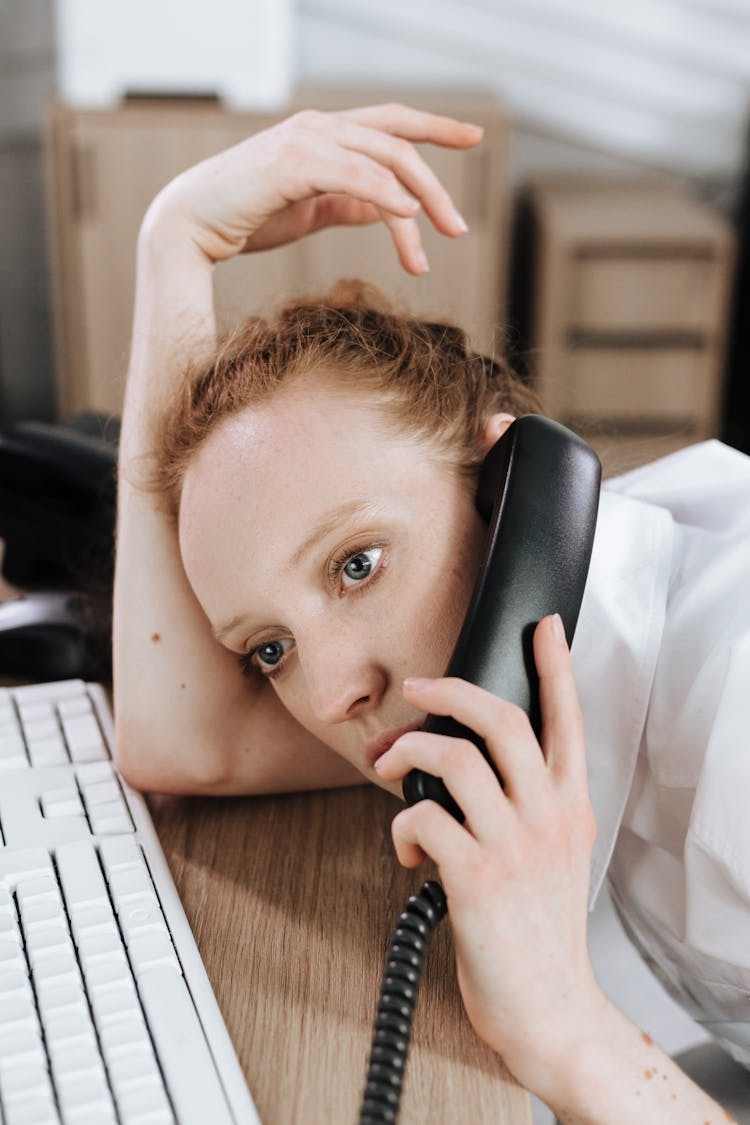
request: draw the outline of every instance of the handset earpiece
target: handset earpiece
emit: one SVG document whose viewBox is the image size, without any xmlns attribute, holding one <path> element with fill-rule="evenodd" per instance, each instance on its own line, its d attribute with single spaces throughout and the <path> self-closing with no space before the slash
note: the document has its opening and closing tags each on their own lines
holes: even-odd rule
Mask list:
<svg viewBox="0 0 750 1125">
<path fill-rule="evenodd" d="M 466 616 L 445 675 L 462 678 L 524 708 L 538 737 L 541 725 L 538 678 L 534 663 L 532 639 L 537 622 L 555 611 L 561 615 L 568 643 L 572 643 L 589 568 L 599 502 L 601 467 L 598 457 L 587 443 L 562 425 L 542 416 L 528 414 L 515 420 L 489 452 L 480 475 L 476 501 L 478 509 L 489 525 L 484 557 Z M 435 800 L 462 822 L 464 816 L 441 779 L 415 769 L 404 778 L 403 791 L 408 805 L 427 798 Z M 450 717 L 428 715 L 423 730 L 472 740 L 495 769 L 482 738 Z"/>
</svg>

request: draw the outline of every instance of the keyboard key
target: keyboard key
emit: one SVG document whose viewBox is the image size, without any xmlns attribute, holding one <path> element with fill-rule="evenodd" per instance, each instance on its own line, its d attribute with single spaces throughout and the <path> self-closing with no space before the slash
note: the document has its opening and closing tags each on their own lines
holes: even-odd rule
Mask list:
<svg viewBox="0 0 750 1125">
<path fill-rule="evenodd" d="M 84 788 L 91 784 L 112 779 L 114 776 L 113 768 L 109 761 L 82 763 L 76 767 L 76 774 L 80 785 Z"/>
<path fill-rule="evenodd" d="M 207 1054 L 202 1029 L 183 977 L 155 968 L 143 972 L 139 981 L 139 991 L 150 1030 L 155 1043 L 169 1093 L 180 1125 L 204 1125 L 208 1120 L 214 1125 L 230 1124 L 231 1120 L 216 1073 Z"/>
<path fill-rule="evenodd" d="M 120 1020 L 105 1022 L 100 1031 L 100 1038 L 107 1063 L 119 1056 L 131 1054 L 138 1048 L 150 1044 L 149 1035 L 140 1008 L 131 1011 L 128 1016 Z"/>
<path fill-rule="evenodd" d="M 23 965 L 25 961 L 23 950 L 21 945 L 14 935 L 5 938 L 0 935 L 0 967 L 5 968 L 11 967 L 14 965 Z"/>
<path fill-rule="evenodd" d="M 171 940 L 166 932 L 151 931 L 132 934 L 127 948 L 136 978 L 139 979 L 144 970 L 151 970 L 157 966 L 161 970 L 172 970 L 181 975 L 181 968 Z"/>
<path fill-rule="evenodd" d="M 35 957 L 63 949 L 72 949 L 68 927 L 62 918 L 53 919 L 44 927 L 36 927 L 28 931 L 26 937 L 26 948 L 29 958 L 33 964 Z"/>
<path fill-rule="evenodd" d="M 94 1077 L 103 1072 L 101 1059 L 92 1029 L 88 1037 L 70 1041 L 64 1039 L 54 1040 L 48 1044 L 49 1053 L 55 1084 L 59 1086 L 62 1076 L 89 1076 Z"/>
<path fill-rule="evenodd" d="M 25 1030 L 38 1030 L 39 1022 L 31 991 L 25 993 L 16 994 L 10 997 L 4 997 L 2 1008 L 0 1012 L 0 1028 L 5 1030 L 14 1027 Z"/>
<path fill-rule="evenodd" d="M 89 815 L 92 831 L 97 835 L 117 835 L 134 831 L 133 826 L 125 805 L 121 798 L 116 801 L 111 801 L 98 805 L 89 808 Z"/>
<path fill-rule="evenodd" d="M 96 718 L 93 714 L 62 718 L 62 725 L 71 760 L 75 762 L 90 762 L 109 758 Z"/>
<path fill-rule="evenodd" d="M 91 807 L 112 801 L 122 803 L 122 799 L 119 786 L 113 776 L 108 779 L 101 781 L 89 783 L 83 787 L 85 800 L 88 807 Z"/>
<path fill-rule="evenodd" d="M 152 1122 L 170 1122 L 174 1120 L 168 1100 L 161 1086 L 155 1084 L 146 1086 L 140 1086 L 124 1091 L 117 1098 L 119 1110 L 124 1121 L 129 1125 L 142 1121 L 151 1125 Z"/>
<path fill-rule="evenodd" d="M 67 787 L 43 793 L 40 798 L 40 803 L 43 815 L 49 818 L 64 816 L 84 816 L 84 810 L 78 790 L 75 786 Z"/>
<path fill-rule="evenodd" d="M 32 1097 L 15 1102 L 5 1107 L 4 1125 L 59 1125 L 60 1119 L 51 1094 L 35 1093 Z"/>
<path fill-rule="evenodd" d="M 35 1093 L 52 1093 L 47 1067 L 46 1063 L 28 1063 L 7 1069 L 2 1075 L 2 1083 L 1 1087 L 3 1100 L 7 1105 Z"/>
<path fill-rule="evenodd" d="M 32 766 L 38 768 L 63 764 L 67 764 L 69 759 L 63 738 L 61 733 L 58 731 L 53 735 L 47 737 L 28 739 L 28 751 Z"/>
<path fill-rule="evenodd" d="M 157 901 L 155 892 L 151 878 L 144 866 L 134 866 L 113 871 L 110 876 L 109 883 L 116 910 L 119 914 L 122 908 L 135 899 Z"/>
<path fill-rule="evenodd" d="M 98 1030 L 102 1031 L 106 1025 L 128 1019 L 132 1015 L 141 1013 L 140 1003 L 131 980 L 126 980 L 119 986 L 98 992 L 92 999 L 92 1004 L 95 1023 Z"/>
<path fill-rule="evenodd" d="M 82 1069 L 67 1074 L 55 1075 L 55 1083 L 65 1124 L 87 1120 L 97 1123 L 107 1119 L 107 1115 L 113 1114 L 114 1107 L 99 1056 L 95 1055 L 97 1067 Z M 86 1110 L 86 1119 L 82 1114 Z"/>
<path fill-rule="evenodd" d="M 58 846 L 55 856 L 66 902 L 70 914 L 74 919 L 77 908 L 85 905 L 109 902 L 109 898 L 97 857 L 92 845 L 87 841 L 76 841 Z"/>
<path fill-rule="evenodd" d="M 46 1065 L 46 1057 L 42 1041 L 38 1031 L 27 1030 L 19 1032 L 12 1030 L 0 1031 L 0 1057 L 3 1063 L 3 1070 L 14 1065 Z"/>
<path fill-rule="evenodd" d="M 52 979 L 46 980 L 35 980 L 36 995 L 43 1023 L 48 1016 L 61 1012 L 71 1013 L 87 1010 L 87 1002 L 83 992 L 83 987 L 79 974 L 61 980 Z"/>
<path fill-rule="evenodd" d="M 60 1010 L 46 1014 L 43 1023 L 45 1037 L 48 1047 L 52 1044 L 81 1045 L 88 1045 L 96 1047 L 96 1037 L 92 1020 L 89 1011 L 81 1008 L 72 1011 Z"/>
<path fill-rule="evenodd" d="M 149 1040 L 130 1050 L 116 1055 L 107 1061 L 108 1072 L 117 1098 L 119 1092 L 124 1091 L 136 1084 L 146 1084 L 155 1083 L 163 1087 L 161 1075 Z"/>
<path fill-rule="evenodd" d="M 45 874 L 36 876 L 22 876 L 17 883 L 16 892 L 22 918 L 28 905 L 42 901 L 55 904 L 59 902 L 59 891 L 57 883 L 52 874 Z"/>
<path fill-rule="evenodd" d="M 0 729 L 0 771 L 28 767 L 29 763 L 26 752 L 26 746 L 16 719 L 14 718 L 4 720 Z"/>
<path fill-rule="evenodd" d="M 29 933 L 36 929 L 45 927 L 49 923 L 59 919 L 67 928 L 67 921 L 61 899 L 50 896 L 46 899 L 30 900 L 24 904 L 22 915 L 24 932 Z"/>
<path fill-rule="evenodd" d="M 18 708 L 21 719 L 26 727 L 31 723 L 41 720 L 51 720 L 56 723 L 55 710 L 53 704 L 49 701 L 35 701 L 23 702 L 23 699 L 19 704 Z"/>
<path fill-rule="evenodd" d="M 49 700 L 54 702 L 82 695 L 87 696 L 84 682 L 79 679 L 71 679 L 39 684 L 25 685 L 13 689 L 13 694 L 20 708 L 28 703 Z"/>
<path fill-rule="evenodd" d="M 133 936 L 146 931 L 158 931 L 168 935 L 168 930 L 161 909 L 154 900 L 145 899 L 132 902 L 124 905 L 119 914 L 119 920 L 125 942 L 129 946 Z"/>
<path fill-rule="evenodd" d="M 0 1003 L 5 1004 L 6 1000 L 19 995 L 31 995 L 31 988 L 27 968 L 24 961 L 24 965 L 14 964 L 10 967 L 0 967 Z"/>
<path fill-rule="evenodd" d="M 128 982 L 132 982 L 132 976 L 130 968 L 124 958 L 122 961 L 104 961 L 90 965 L 86 972 L 86 984 L 89 995 L 95 1000 L 99 992 L 119 987 Z"/>
<path fill-rule="evenodd" d="M 27 741 L 32 741 L 38 739 L 53 737 L 60 734 L 59 724 L 52 714 L 49 718 L 38 719 L 30 722 L 24 720 L 23 725 L 24 734 Z"/>
<path fill-rule="evenodd" d="M 144 858 L 137 841 L 131 836 L 123 836 L 102 841 L 100 847 L 100 855 L 107 875 L 110 879 L 112 872 L 122 868 L 137 866 L 146 869 Z"/>
<path fill-rule="evenodd" d="M 90 700 L 87 695 L 81 695 L 63 700 L 58 705 L 58 711 L 61 718 L 68 718 L 83 715 L 89 715 L 93 713 L 93 708 Z"/>
<path fill-rule="evenodd" d="M 72 922 L 72 931 L 77 946 L 82 937 L 91 933 L 109 933 L 118 935 L 119 933 L 111 905 L 108 901 L 86 905 L 78 906 Z"/>
<path fill-rule="evenodd" d="M 54 981 L 77 980 L 79 975 L 78 964 L 71 946 L 51 953 L 47 952 L 41 955 L 32 956 L 32 970 L 35 983 L 39 981 L 49 982 Z"/>
</svg>

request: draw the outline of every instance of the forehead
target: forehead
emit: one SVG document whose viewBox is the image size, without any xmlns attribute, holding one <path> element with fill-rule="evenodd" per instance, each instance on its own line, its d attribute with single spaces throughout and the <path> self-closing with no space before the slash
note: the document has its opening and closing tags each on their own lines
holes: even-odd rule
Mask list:
<svg viewBox="0 0 750 1125">
<path fill-rule="evenodd" d="M 228 565 L 251 565 L 261 572 L 289 558 L 310 529 L 330 508 L 349 501 L 404 511 L 414 510 L 421 496 L 428 496 L 437 471 L 425 445 L 395 432 L 380 409 L 357 394 L 321 382 L 301 380 L 270 398 L 222 422 L 198 451 L 186 473 L 180 507 L 179 535 L 183 561 L 194 588 L 206 589 L 210 577 L 214 586 Z"/>
</svg>

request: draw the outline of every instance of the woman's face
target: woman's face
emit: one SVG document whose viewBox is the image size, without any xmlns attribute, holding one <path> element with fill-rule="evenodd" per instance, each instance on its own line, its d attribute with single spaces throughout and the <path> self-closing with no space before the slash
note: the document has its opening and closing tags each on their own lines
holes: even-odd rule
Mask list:
<svg viewBox="0 0 750 1125">
<path fill-rule="evenodd" d="M 225 421 L 200 448 L 187 471 L 181 500 L 179 543 L 188 579 L 221 644 L 247 659 L 270 683 L 292 715 L 307 729 L 357 767 L 368 780 L 379 781 L 371 763 L 400 733 L 421 725 L 425 716 L 404 703 L 401 683 L 406 676 L 436 676 L 444 671 L 470 599 L 486 530 L 474 506 L 472 489 L 417 440 L 395 434 L 381 411 L 339 387 L 312 379 L 288 385 L 266 402 Z M 386 787 L 400 795 L 400 785 L 386 782 Z"/>
</svg>

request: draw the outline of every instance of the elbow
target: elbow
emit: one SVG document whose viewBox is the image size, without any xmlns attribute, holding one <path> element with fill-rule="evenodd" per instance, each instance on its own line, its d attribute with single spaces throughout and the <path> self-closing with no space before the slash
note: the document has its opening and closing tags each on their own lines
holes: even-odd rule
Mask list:
<svg viewBox="0 0 750 1125">
<path fill-rule="evenodd" d="M 135 724 L 118 721 L 116 725 L 113 757 L 115 766 L 121 776 L 130 787 L 140 792 L 190 796 L 216 794 L 227 782 L 226 763 L 215 753 L 195 753 L 195 748 L 191 746 L 192 753 L 188 752 L 185 746 L 170 744 L 156 737 L 153 729 L 144 730 Z"/>
</svg>

